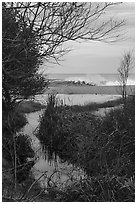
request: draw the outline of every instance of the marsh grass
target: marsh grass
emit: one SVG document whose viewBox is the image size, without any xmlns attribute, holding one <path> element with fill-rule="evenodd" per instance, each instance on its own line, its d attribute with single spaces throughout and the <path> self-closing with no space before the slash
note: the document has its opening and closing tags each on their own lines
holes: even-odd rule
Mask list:
<svg viewBox="0 0 137 204">
<path fill-rule="evenodd" d="M 58 105 L 58 103 L 55 96 L 50 96 L 47 107 L 41 118 L 40 122 L 39 131 L 37 135 L 46 153 L 52 161 L 54 157 L 53 155 L 59 156 L 62 160 L 80 167 L 82 169 L 87 173 L 88 179 L 82 184 L 78 182 L 76 185 L 72 185 L 63 192 L 61 193 L 60 201 L 111 201 L 134 201 L 134 181 L 135 165 L 135 126 L 134 103 L 134 98 L 129 98 L 126 103 L 118 110 L 113 110 L 106 114 L 104 118 L 95 116 L 89 111 L 84 111 L 80 109 L 76 111 L 68 106 Z M 123 103 L 120 99 L 118 102 L 111 102 L 117 105 Z M 81 185 L 87 185 L 90 179 L 90 186 L 82 188 Z M 112 105 L 111 103 L 105 103 L 105 106 Z"/>
</svg>

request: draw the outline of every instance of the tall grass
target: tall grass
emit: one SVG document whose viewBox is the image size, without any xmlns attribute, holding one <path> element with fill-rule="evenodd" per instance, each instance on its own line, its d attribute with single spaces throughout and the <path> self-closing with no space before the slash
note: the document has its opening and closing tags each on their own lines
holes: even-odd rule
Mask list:
<svg viewBox="0 0 137 204">
<path fill-rule="evenodd" d="M 62 201 L 66 201 L 66 199 L 73 201 L 124 201 L 134 201 L 134 186 L 133 188 L 134 179 L 130 182 L 131 178 L 134 178 L 135 166 L 135 130 L 134 99 L 131 98 L 120 110 L 113 110 L 107 114 L 104 118 L 93 116 L 91 112 L 83 111 L 76 112 L 65 106 L 58 106 L 55 96 L 50 96 L 47 107 L 40 121 L 39 131 L 37 136 L 41 142 L 46 153 L 50 159 L 56 158 L 57 155 L 63 160 L 71 163 L 85 170 L 90 181 L 96 179 L 96 185 L 92 182 L 90 182 L 90 188 L 88 187 L 87 193 L 78 187 L 80 183 L 69 188 L 61 197 Z M 88 181 L 89 180 L 85 180 L 85 186 Z M 96 189 L 98 193 L 96 196 Z M 74 194 L 78 194 L 78 197 Z"/>
</svg>

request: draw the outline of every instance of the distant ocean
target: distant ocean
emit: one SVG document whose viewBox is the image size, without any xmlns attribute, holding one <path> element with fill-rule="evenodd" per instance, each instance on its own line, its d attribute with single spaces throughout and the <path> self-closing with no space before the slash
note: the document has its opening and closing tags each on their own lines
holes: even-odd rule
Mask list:
<svg viewBox="0 0 137 204">
<path fill-rule="evenodd" d="M 77 81 L 83 82 L 100 86 L 111 86 L 118 85 L 120 84 L 119 75 L 117 74 L 86 74 L 81 74 L 75 73 L 77 74 L 48 74 L 47 76 L 49 80 L 54 81 L 68 81 L 79 82 Z M 127 80 L 127 85 L 135 85 L 135 74 L 129 74 L 128 81 Z"/>
</svg>

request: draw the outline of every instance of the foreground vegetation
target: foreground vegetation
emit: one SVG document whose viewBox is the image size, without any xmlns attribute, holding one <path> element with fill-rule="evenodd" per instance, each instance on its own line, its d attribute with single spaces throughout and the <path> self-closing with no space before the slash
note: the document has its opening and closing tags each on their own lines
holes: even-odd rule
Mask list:
<svg viewBox="0 0 137 204">
<path fill-rule="evenodd" d="M 22 106 L 16 111 L 11 111 L 9 115 L 3 114 L 3 179 L 3 201 L 10 201 L 6 197 L 16 198 L 14 201 L 35 201 L 80 202 L 110 202 L 114 201 L 121 202 L 133 202 L 135 198 L 135 183 L 135 125 L 135 110 L 134 97 L 127 98 L 126 103 L 123 103 L 122 99 L 115 101 L 97 105 L 98 104 L 91 104 L 87 106 L 64 106 L 55 96 L 51 95 L 48 100 L 48 102 L 44 112 L 40 119 L 39 127 L 36 135 L 40 141 L 45 152 L 45 159 L 47 159 L 47 152 L 49 161 L 61 159 L 61 162 L 66 162 L 82 169 L 86 176 L 76 179 L 71 176 L 68 181 L 60 185 L 53 182 L 52 177 L 47 178 L 46 171 L 45 173 L 47 180 L 50 185 L 42 189 L 38 182 L 36 182 L 31 173 L 31 169 L 35 163 L 35 153 L 31 147 L 31 142 L 28 135 L 18 134 L 19 130 L 27 123 L 26 119 L 22 112 L 26 112 L 22 109 L 27 106 Z M 109 112 L 103 117 L 98 117 L 92 114 L 92 110 L 96 110 L 100 107 L 117 106 L 123 104 L 122 106 Z M 15 178 L 15 159 L 14 138 L 16 142 L 17 173 Z M 29 105 L 30 110 L 40 107 L 37 103 L 35 107 L 34 102 L 30 102 Z M 27 158 L 31 158 L 31 162 L 28 162 Z M 16 189 L 15 186 L 15 180 L 16 178 Z M 30 108 L 30 104 L 33 106 Z"/>
<path fill-rule="evenodd" d="M 48 155 L 48 159 L 57 159 L 58 155 L 62 160 L 62 162 L 66 161 L 82 168 L 87 173 L 87 179 L 74 183 L 63 191 L 55 193 L 56 195 L 56 199 L 60 201 L 88 201 L 92 202 L 95 201 L 101 202 L 106 201 L 134 201 L 134 184 L 135 162 L 135 129 L 134 106 L 134 98 L 128 99 L 122 108 L 108 112 L 104 118 L 98 117 L 92 115 L 92 112 L 83 111 L 74 111 L 63 106 L 59 106 L 54 96 L 50 96 L 49 102 L 40 122 L 39 131 L 37 136 L 41 142 L 43 149 Z"/>
</svg>

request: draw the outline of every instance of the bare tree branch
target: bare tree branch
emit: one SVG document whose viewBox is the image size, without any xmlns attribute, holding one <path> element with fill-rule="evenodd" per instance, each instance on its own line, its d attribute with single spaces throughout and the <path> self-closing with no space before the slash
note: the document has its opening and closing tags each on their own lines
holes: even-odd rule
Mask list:
<svg viewBox="0 0 137 204">
<path fill-rule="evenodd" d="M 50 60 L 50 58 L 59 59 L 59 55 L 65 53 L 66 50 L 62 51 L 60 48 L 64 42 L 75 40 L 75 41 L 80 39 L 85 40 L 97 41 L 112 42 L 116 41 L 121 39 L 122 34 L 118 30 L 125 24 L 124 20 L 118 22 L 113 19 L 111 19 L 102 22 L 102 17 L 103 15 L 109 7 L 118 5 L 115 3 L 93 3 L 65 2 L 35 2 L 37 3 L 31 2 L 14 2 L 11 7 L 11 3 L 8 3 L 7 8 L 16 10 L 19 14 L 19 18 L 22 19 L 29 29 L 31 33 L 34 33 L 35 38 L 35 42 L 33 41 L 31 42 L 36 44 L 39 48 L 40 52 L 39 51 L 40 56 L 45 58 L 46 60 Z M 12 39 L 13 42 L 15 39 Z"/>
<path fill-rule="evenodd" d="M 129 75 L 129 73 L 134 67 L 134 61 L 133 52 L 129 51 L 125 53 L 124 52 L 123 57 L 121 61 L 120 67 L 118 69 L 119 77 L 119 81 L 122 88 L 122 96 L 124 100 L 126 99 L 127 95 L 127 93 L 126 88 Z"/>
</svg>

